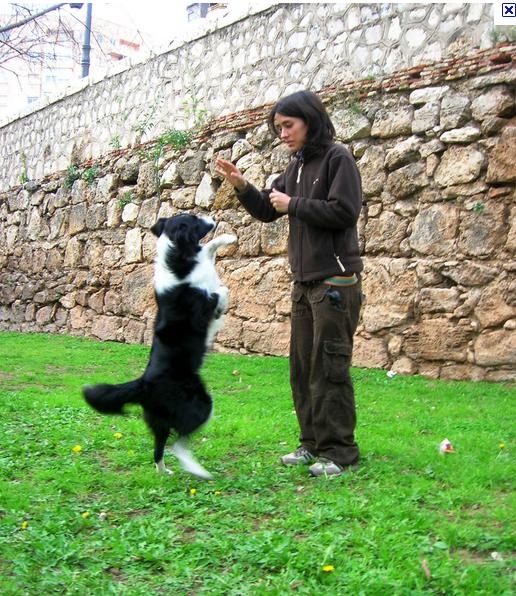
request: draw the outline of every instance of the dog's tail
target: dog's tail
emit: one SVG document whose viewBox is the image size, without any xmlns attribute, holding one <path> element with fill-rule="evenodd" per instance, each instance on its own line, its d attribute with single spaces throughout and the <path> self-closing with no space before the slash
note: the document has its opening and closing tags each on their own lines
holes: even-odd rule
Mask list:
<svg viewBox="0 0 516 596">
<path fill-rule="evenodd" d="M 88 404 L 101 413 L 112 414 L 124 414 L 123 406 L 129 403 L 140 403 L 141 401 L 143 387 L 141 379 L 137 379 L 126 383 L 113 385 L 111 384 L 100 384 L 92 386 L 87 386 L 83 388 L 83 395 Z"/>
</svg>

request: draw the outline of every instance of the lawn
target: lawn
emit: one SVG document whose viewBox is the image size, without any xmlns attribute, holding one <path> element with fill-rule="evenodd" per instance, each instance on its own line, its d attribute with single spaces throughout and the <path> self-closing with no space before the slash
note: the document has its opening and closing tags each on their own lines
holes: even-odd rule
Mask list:
<svg viewBox="0 0 516 596">
<path fill-rule="evenodd" d="M 174 476 L 157 475 L 152 464 L 152 440 L 135 405 L 125 417 L 99 415 L 84 403 L 79 389 L 86 383 L 127 381 L 140 375 L 147 361 L 148 347 L 38 334 L 0 333 L 0 591 L 7 596 L 60 594 L 87 595 L 310 595 L 513 595 L 515 586 L 515 504 L 514 500 L 516 393 L 513 385 L 439 381 L 416 377 L 388 377 L 383 370 L 353 369 L 359 421 L 357 435 L 363 456 L 359 470 L 338 478 L 308 478 L 306 467 L 288 468 L 279 465 L 279 456 L 297 445 L 297 429 L 288 387 L 288 362 L 284 358 L 211 354 L 202 373 L 215 401 L 215 413 L 209 424 L 194 438 L 193 447 L 200 462 L 214 474 L 214 481 L 201 481 L 180 470 L 172 456 L 166 460 Z M 445 437 L 451 440 L 455 453 L 439 454 L 439 444 Z"/>
</svg>

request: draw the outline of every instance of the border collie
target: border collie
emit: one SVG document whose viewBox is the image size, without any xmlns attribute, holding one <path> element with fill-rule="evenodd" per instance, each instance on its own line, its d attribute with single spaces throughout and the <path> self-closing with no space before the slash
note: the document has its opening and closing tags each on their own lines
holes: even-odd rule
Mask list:
<svg viewBox="0 0 516 596">
<path fill-rule="evenodd" d="M 189 436 L 207 422 L 212 412 L 212 399 L 201 379 L 199 372 L 205 355 L 222 323 L 222 316 L 228 309 L 228 288 L 222 285 L 215 267 L 216 249 L 236 242 L 236 236 L 226 234 L 216 237 L 203 246 L 198 242 L 217 226 L 212 218 L 182 213 L 169 218 L 160 218 L 150 230 L 158 237 L 155 265 L 154 285 L 157 310 L 153 341 L 147 366 L 141 378 L 121 384 L 100 384 L 83 388 L 83 394 L 87 402 L 98 411 L 107 414 L 124 414 L 124 404 L 135 403 L 142 405 L 144 419 L 154 436 L 154 461 L 158 472 L 172 474 L 164 465 L 165 445 L 171 432 L 175 431 L 177 439 L 171 449 L 184 469 L 199 477 L 209 479 L 212 475 L 198 463 L 188 448 Z"/>
</svg>

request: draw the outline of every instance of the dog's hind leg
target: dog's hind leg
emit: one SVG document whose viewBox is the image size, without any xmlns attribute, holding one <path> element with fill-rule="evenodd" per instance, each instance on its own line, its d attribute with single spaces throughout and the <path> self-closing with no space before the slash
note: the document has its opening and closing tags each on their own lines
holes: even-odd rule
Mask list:
<svg viewBox="0 0 516 596">
<path fill-rule="evenodd" d="M 166 442 L 169 435 L 169 431 L 162 429 L 158 430 L 153 428 L 155 438 L 154 459 L 156 470 L 160 473 L 171 475 L 173 474 L 172 470 L 168 469 L 165 465 L 164 460 L 164 454 Z"/>
<path fill-rule="evenodd" d="M 212 475 L 196 460 L 192 453 L 188 448 L 188 438 L 184 436 L 178 439 L 172 446 L 172 451 L 179 461 L 182 468 L 186 471 L 194 475 L 204 479 L 211 479 Z"/>
</svg>

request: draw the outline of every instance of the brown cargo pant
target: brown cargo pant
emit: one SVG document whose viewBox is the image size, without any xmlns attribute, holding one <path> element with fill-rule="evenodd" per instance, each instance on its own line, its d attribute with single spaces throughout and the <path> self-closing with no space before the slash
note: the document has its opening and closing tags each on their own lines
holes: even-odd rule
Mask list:
<svg viewBox="0 0 516 596">
<path fill-rule="evenodd" d="M 314 455 L 327 458 L 342 466 L 354 465 L 359 459 L 359 449 L 354 437 L 356 418 L 354 391 L 350 371 L 354 334 L 358 324 L 362 300 L 361 284 L 359 280 L 355 285 L 341 286 L 330 286 L 323 282 L 295 283 L 292 290 L 292 306 L 290 360 L 290 379 L 294 404 L 300 428 L 300 444 Z"/>
</svg>

